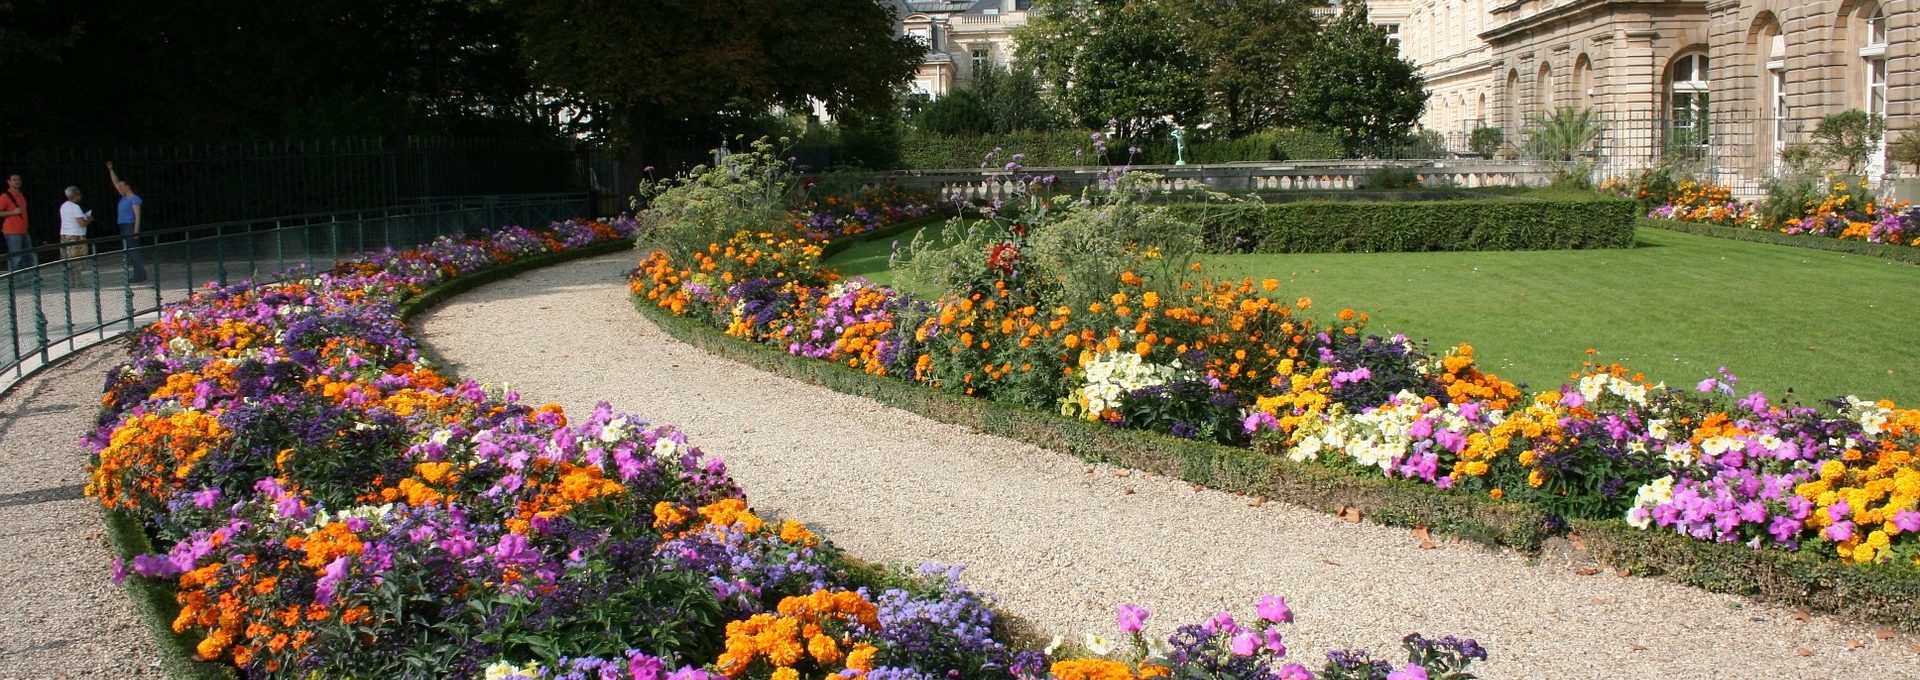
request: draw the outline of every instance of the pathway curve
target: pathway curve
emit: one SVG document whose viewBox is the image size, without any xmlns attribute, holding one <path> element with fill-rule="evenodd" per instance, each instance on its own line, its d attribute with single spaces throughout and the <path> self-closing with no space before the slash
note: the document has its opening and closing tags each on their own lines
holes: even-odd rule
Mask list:
<svg viewBox="0 0 1920 680">
<path fill-rule="evenodd" d="M 1920 649 L 1909 635 L 1878 641 L 1871 630 L 1822 617 L 1800 620 L 1789 610 L 1653 579 L 1579 574 L 1568 564 L 1541 563 L 1463 543 L 1423 551 L 1407 530 L 1341 521 L 1329 515 L 1274 503 L 1252 508 L 1245 497 L 1194 489 L 1182 481 L 1087 464 L 1076 458 L 934 421 L 713 357 L 666 335 L 630 308 L 622 278 L 634 258 L 621 254 L 570 263 L 479 288 L 416 320 L 420 336 L 464 377 L 507 384 L 533 403 L 553 401 L 581 413 L 603 398 L 625 411 L 684 428 L 694 443 L 725 459 L 758 510 L 805 520 L 854 554 L 868 559 L 966 564 L 969 584 L 996 595 L 1004 608 L 1051 632 L 1112 634 L 1114 605 L 1134 602 L 1153 610 L 1150 632 L 1202 618 L 1223 606 L 1246 616 L 1260 593 L 1286 594 L 1298 618 L 1290 656 L 1316 667 L 1326 648 L 1364 646 L 1396 654 L 1406 631 L 1474 636 L 1492 651 L 1483 678 L 1547 678 L 1914 677 L 1920 673 Z"/>
<path fill-rule="evenodd" d="M 97 502 L 82 496 L 87 455 L 77 442 L 93 426 L 106 371 L 124 358 L 124 346 L 117 343 L 88 350 L 23 382 L 0 402 L 0 678 L 162 678 L 155 643 L 125 590 L 113 584 L 108 577 L 114 555 Z"/>
</svg>

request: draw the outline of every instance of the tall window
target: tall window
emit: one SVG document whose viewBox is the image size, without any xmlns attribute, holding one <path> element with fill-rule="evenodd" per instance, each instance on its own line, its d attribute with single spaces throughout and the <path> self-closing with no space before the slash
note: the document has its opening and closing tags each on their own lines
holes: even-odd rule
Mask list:
<svg viewBox="0 0 1920 680">
<path fill-rule="evenodd" d="M 1522 121 L 1520 117 L 1520 94 L 1521 81 L 1517 69 L 1509 71 L 1503 96 L 1503 108 L 1501 125 L 1506 131 L 1508 135 L 1514 135 L 1522 126 Z"/>
<path fill-rule="evenodd" d="M 1572 75 L 1572 96 L 1576 106 L 1584 109 L 1593 107 L 1594 86 L 1592 80 L 1592 62 L 1588 55 L 1582 54 L 1577 58 Z"/>
<path fill-rule="evenodd" d="M 1552 80 L 1552 72 L 1549 64 L 1543 62 L 1536 76 L 1534 92 L 1535 116 L 1544 117 L 1551 115 L 1555 104 Z"/>
<path fill-rule="evenodd" d="M 1864 107 L 1867 113 L 1884 117 L 1887 111 L 1887 22 L 1884 10 L 1876 5 L 1865 14 L 1864 40 L 1858 56 L 1862 59 Z M 1867 170 L 1870 177 L 1876 177 L 1884 172 L 1884 139 L 1876 140 L 1876 148 L 1870 156 Z"/>
<path fill-rule="evenodd" d="M 1780 154 L 1785 148 L 1788 131 L 1787 127 L 1789 114 L 1786 86 L 1786 54 L 1785 37 L 1775 30 L 1766 40 L 1768 55 L 1765 65 L 1768 91 L 1770 124 L 1769 155 L 1777 170 L 1782 162 Z"/>
<path fill-rule="evenodd" d="M 1670 69 L 1668 81 L 1669 97 L 1669 126 L 1668 151 L 1682 153 L 1703 151 L 1708 141 L 1708 57 L 1702 53 L 1690 53 L 1677 58 Z"/>
<path fill-rule="evenodd" d="M 975 46 L 971 48 L 971 61 L 972 73 L 976 75 L 981 73 L 991 65 L 989 48 L 986 46 Z"/>
<path fill-rule="evenodd" d="M 1383 24 L 1382 27 L 1385 31 L 1389 40 L 1393 41 L 1397 43 L 1400 39 L 1400 24 L 1395 23 L 1393 24 Z"/>
</svg>

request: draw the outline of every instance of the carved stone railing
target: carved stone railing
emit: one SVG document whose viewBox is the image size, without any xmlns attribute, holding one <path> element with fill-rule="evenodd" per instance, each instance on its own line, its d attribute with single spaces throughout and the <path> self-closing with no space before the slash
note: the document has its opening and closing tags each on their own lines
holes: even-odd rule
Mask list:
<svg viewBox="0 0 1920 680">
<path fill-rule="evenodd" d="M 1415 172 L 1424 187 L 1441 188 L 1519 187 L 1544 185 L 1567 164 L 1541 161 L 1450 160 L 1425 162 L 1352 160 L 1334 161 L 1243 163 L 1212 165 L 1142 165 L 1131 169 L 1162 175 L 1155 188 L 1176 191 L 1204 188 L 1230 193 L 1299 190 L 1345 190 L 1358 188 L 1370 174 L 1388 165 Z M 1021 184 L 1037 177 L 1046 178 L 1058 189 L 1078 189 L 1095 184 L 1110 175 L 1111 167 L 1051 167 L 1022 169 L 1016 172 L 991 169 L 909 170 L 886 173 L 893 182 L 904 188 L 935 191 L 943 199 L 995 199 L 1017 193 Z"/>
</svg>

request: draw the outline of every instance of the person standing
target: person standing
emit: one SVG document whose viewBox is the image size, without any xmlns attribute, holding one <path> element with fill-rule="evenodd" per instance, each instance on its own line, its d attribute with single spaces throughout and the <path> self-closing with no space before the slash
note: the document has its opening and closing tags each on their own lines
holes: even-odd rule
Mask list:
<svg viewBox="0 0 1920 680">
<path fill-rule="evenodd" d="M 22 190 L 23 176 L 18 172 L 8 174 L 6 191 L 0 194 L 0 233 L 4 234 L 9 254 L 8 271 L 18 271 L 37 263 L 37 256 L 31 252 L 32 246 L 28 226 L 28 211 L 26 199 Z"/>
<path fill-rule="evenodd" d="M 88 256 L 88 248 L 84 243 L 87 237 L 87 231 L 92 222 L 91 211 L 84 210 L 78 202 L 84 197 L 79 186 L 70 186 L 64 191 L 67 201 L 60 207 L 60 240 L 62 244 L 62 260 L 76 260 Z M 67 270 L 70 276 L 72 271 L 71 264 Z"/>
<path fill-rule="evenodd" d="M 132 186 L 117 175 L 112 162 L 108 160 L 106 164 L 113 185 L 120 195 L 116 213 L 116 223 L 122 239 L 122 248 L 126 264 L 129 270 L 128 283 L 143 282 L 146 278 L 142 251 L 138 250 L 139 242 L 138 235 L 142 229 L 144 222 L 141 197 L 135 192 Z"/>
</svg>

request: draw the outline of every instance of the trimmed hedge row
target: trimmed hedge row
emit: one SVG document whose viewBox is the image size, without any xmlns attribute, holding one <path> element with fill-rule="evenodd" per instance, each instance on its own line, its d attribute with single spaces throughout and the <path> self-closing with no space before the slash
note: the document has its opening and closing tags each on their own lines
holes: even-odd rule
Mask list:
<svg viewBox="0 0 1920 680">
<path fill-rule="evenodd" d="M 1436 491 L 1432 487 L 1322 464 L 1292 462 L 1276 451 L 1243 449 L 1134 430 L 1119 430 L 1038 410 L 997 403 L 868 374 L 830 362 L 795 356 L 736 338 L 691 319 L 674 316 L 636 296 L 634 307 L 671 336 L 722 358 L 931 418 L 1101 462 L 1158 473 L 1228 492 L 1271 499 L 1328 512 L 1356 508 L 1371 521 L 1394 526 L 1423 526 L 1485 544 L 1537 554 L 1544 540 L 1569 529 L 1586 543 L 1588 555 L 1636 574 L 1661 575 L 1681 583 L 1920 632 L 1920 568 L 1909 565 L 1849 565 L 1825 555 L 1749 549 L 1744 546 L 1704 542 L 1669 533 L 1636 530 L 1620 521 L 1576 520 L 1568 523 L 1533 505 Z"/>
<path fill-rule="evenodd" d="M 1262 204 L 1184 205 L 1172 207 L 1181 217 L 1198 222 L 1215 252 L 1299 253 L 1542 250 L 1631 247 L 1636 213 L 1632 201 L 1612 198 L 1536 198 L 1517 196 L 1466 200 L 1392 202 L 1313 201 Z"/>
<path fill-rule="evenodd" d="M 1858 255 L 1912 264 L 1920 264 L 1920 248 L 1818 236 L 1790 234 L 1694 222 L 1645 218 L 1640 218 L 1640 225 L 1698 235 L 1786 246 L 1807 248 Z"/>
</svg>

